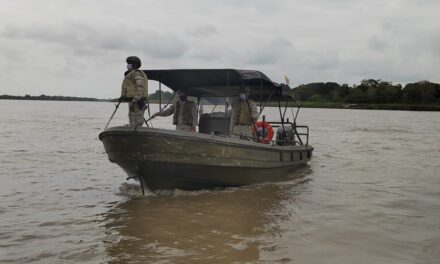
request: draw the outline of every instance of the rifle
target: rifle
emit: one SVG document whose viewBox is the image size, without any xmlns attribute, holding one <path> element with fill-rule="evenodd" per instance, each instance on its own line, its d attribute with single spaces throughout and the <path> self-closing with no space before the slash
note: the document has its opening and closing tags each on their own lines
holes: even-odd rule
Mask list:
<svg viewBox="0 0 440 264">
<path fill-rule="evenodd" d="M 121 102 L 117 102 L 119 103 L 115 105 L 115 109 L 107 123 L 104 129 L 105 130 L 107 129 L 110 122 L 113 118 L 117 110 L 118 109 Z"/>
</svg>

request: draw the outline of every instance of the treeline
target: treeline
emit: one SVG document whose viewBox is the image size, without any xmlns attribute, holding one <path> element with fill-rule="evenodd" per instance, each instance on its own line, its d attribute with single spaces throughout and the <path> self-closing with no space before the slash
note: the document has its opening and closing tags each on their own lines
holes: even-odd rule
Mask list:
<svg viewBox="0 0 440 264">
<path fill-rule="evenodd" d="M 118 101 L 118 98 L 110 99 L 101 99 L 85 97 L 60 96 L 59 95 L 55 96 L 51 96 L 42 94 L 43 95 L 35 96 L 27 95 L 23 96 L 7 95 L 0 95 L 0 99 L 21 100 L 36 100 L 59 101 L 111 101 L 113 102 Z M 171 92 L 163 91 L 162 90 L 162 95 L 161 100 L 163 101 L 167 101 L 171 99 L 173 95 Z M 159 101 L 159 91 L 154 92 L 156 93 L 149 94 L 148 99 L 152 101 Z"/>
<path fill-rule="evenodd" d="M 0 95 L 0 99 L 11 100 L 36 100 L 57 101 L 106 101 L 117 102 L 119 98 L 109 99 L 101 99 L 85 97 L 60 96 L 60 95 L 55 96 L 51 96 L 42 94 L 43 95 L 35 96 L 27 95 L 23 96 L 7 95 Z M 162 102 L 167 102 L 173 97 L 173 93 L 165 91 L 162 91 L 162 96 L 161 98 Z M 148 99 L 151 101 L 156 102 L 154 101 L 159 101 L 159 91 L 149 94 Z"/>
<path fill-rule="evenodd" d="M 409 83 L 404 86 L 387 81 L 371 79 L 361 80 L 359 85 L 350 86 L 346 84 L 341 85 L 335 82 L 319 83 L 312 83 L 299 86 L 291 90 L 292 94 L 302 101 L 312 101 L 323 102 L 325 101 L 351 103 L 374 103 L 381 104 L 385 103 L 398 104 L 436 104 L 440 103 L 440 84 L 427 81 L 422 81 L 414 83 Z"/>
<path fill-rule="evenodd" d="M 4 95 L 0 95 L 0 99 L 21 100 L 38 100 L 57 101 L 107 101 L 105 100 L 93 98 L 83 97 L 62 96 L 50 96 L 42 94 L 43 95 L 37 96 L 26 95 L 24 96 Z"/>
<path fill-rule="evenodd" d="M 148 99 L 151 101 L 159 101 L 160 98 L 162 102 L 167 102 L 173 97 L 173 93 L 166 91 L 161 91 L 161 92 L 158 90 L 154 92 L 156 93 L 149 94 Z"/>
</svg>

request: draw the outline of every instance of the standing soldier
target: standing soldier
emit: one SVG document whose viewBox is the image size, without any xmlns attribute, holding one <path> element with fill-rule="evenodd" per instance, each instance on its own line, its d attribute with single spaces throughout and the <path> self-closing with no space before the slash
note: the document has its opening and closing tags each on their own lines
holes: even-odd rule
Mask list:
<svg viewBox="0 0 440 264">
<path fill-rule="evenodd" d="M 141 66 L 141 60 L 135 56 L 131 56 L 126 59 L 127 65 L 127 70 L 125 73 L 125 77 L 122 83 L 122 87 L 121 96 L 118 102 L 128 102 L 129 108 L 129 114 L 128 112 L 130 126 L 142 126 L 144 122 L 144 113 L 147 106 L 148 86 L 148 80 L 146 75 L 143 71 L 139 69 Z"/>
<path fill-rule="evenodd" d="M 178 91 L 179 99 L 172 105 L 167 109 L 152 115 L 151 118 L 155 118 L 157 116 L 168 116 L 173 114 L 173 124 L 176 125 L 176 130 L 181 130 L 185 131 L 196 132 L 197 120 L 197 113 L 195 104 L 193 101 L 189 101 L 185 92 L 183 91 Z"/>
<path fill-rule="evenodd" d="M 254 101 L 248 98 L 250 93 L 247 88 L 245 93 L 241 93 L 239 99 L 232 103 L 232 112 L 230 124 L 230 134 L 232 138 L 253 139 L 253 128 L 254 124 L 258 118 L 258 111 L 256 105 Z"/>
</svg>

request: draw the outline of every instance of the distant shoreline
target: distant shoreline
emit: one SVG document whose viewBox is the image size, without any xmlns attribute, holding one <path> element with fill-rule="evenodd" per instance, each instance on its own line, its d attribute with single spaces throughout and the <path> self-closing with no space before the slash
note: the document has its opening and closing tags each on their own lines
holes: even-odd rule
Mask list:
<svg viewBox="0 0 440 264">
<path fill-rule="evenodd" d="M 26 96 L 4 95 L 0 95 L 0 100 L 24 100 L 45 101 L 77 101 L 98 102 L 118 102 L 118 98 L 108 99 L 102 99 L 86 97 L 64 96 L 50 96 L 46 95 L 34 96 L 26 95 Z M 168 103 L 170 99 L 168 98 L 163 98 L 162 100 L 162 104 L 164 104 Z M 150 103 L 159 103 L 159 100 L 155 99 L 149 99 Z"/>
<path fill-rule="evenodd" d="M 319 108 L 342 109 L 359 109 L 382 110 L 396 110 L 419 111 L 440 111 L 440 105 L 434 104 L 352 104 L 340 102 L 306 101 L 302 103 L 301 107 L 306 108 Z M 48 96 L 44 95 L 38 96 L 20 96 L 4 95 L 0 95 L 0 100 L 23 100 L 46 101 L 68 101 L 91 102 L 117 102 L 118 99 L 101 99 L 84 97 L 62 96 Z M 160 100 L 150 100 L 150 103 L 158 104 Z M 277 106 L 279 105 L 274 103 L 270 103 L 266 106 Z M 170 100 L 163 100 L 161 104 L 165 104 Z"/>
<path fill-rule="evenodd" d="M 0 95 L 0 100 L 28 100 L 49 101 L 80 101 L 101 102 L 109 102 L 113 100 L 111 99 L 101 99 L 85 97 L 64 96 L 47 96 L 49 95 L 32 96 L 28 95 L 24 96 L 4 95 Z"/>
<path fill-rule="evenodd" d="M 391 104 L 387 103 L 381 104 L 366 103 L 360 104 L 353 104 L 338 102 L 325 102 L 307 101 L 302 103 L 302 107 L 307 108 L 322 108 L 345 109 L 356 109 L 379 110 L 395 110 L 418 111 L 440 111 L 440 104 Z"/>
<path fill-rule="evenodd" d="M 118 98 L 112 99 L 102 99 L 83 97 L 58 96 L 47 96 L 43 97 L 39 96 L 32 96 L 30 97 L 20 96 L 0 95 L 0 100 L 15 100 L 36 101 L 65 101 L 86 102 L 118 102 Z M 159 104 L 159 100 L 149 100 L 150 103 Z M 168 103 L 169 99 L 165 99 L 161 101 L 163 105 L 164 104 Z"/>
</svg>

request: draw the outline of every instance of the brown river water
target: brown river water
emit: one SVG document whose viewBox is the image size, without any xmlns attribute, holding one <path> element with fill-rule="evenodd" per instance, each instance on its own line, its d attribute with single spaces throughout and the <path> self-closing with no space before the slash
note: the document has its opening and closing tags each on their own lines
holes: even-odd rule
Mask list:
<svg viewBox="0 0 440 264">
<path fill-rule="evenodd" d="M 295 172 L 300 178 L 279 182 L 209 191 L 164 191 L 141 196 L 139 186 L 133 181 L 126 181 L 126 175 L 118 166 L 109 162 L 103 147 L 97 137 L 115 107 L 112 103 L 86 102 L 0 101 L 0 263 L 440 263 L 440 112 L 428 112 L 321 109 L 301 109 L 298 123 L 310 125 L 311 131 L 310 143 L 315 147 L 314 156 L 308 166 Z M 126 123 L 127 106 L 122 105 L 112 125 Z M 154 119 L 154 126 L 172 128 L 170 117 Z M 268 119 L 278 113 L 276 108 L 265 109 Z"/>
</svg>

